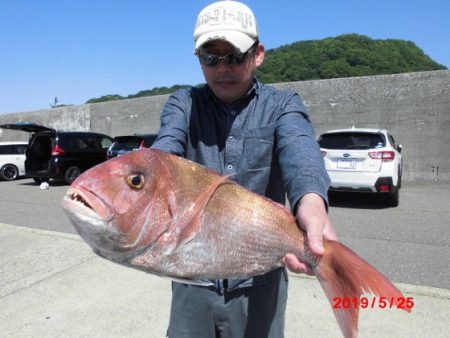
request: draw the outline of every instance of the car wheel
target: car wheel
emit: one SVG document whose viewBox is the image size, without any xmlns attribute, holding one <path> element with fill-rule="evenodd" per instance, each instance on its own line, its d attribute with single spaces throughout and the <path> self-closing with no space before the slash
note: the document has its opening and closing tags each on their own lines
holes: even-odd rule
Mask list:
<svg viewBox="0 0 450 338">
<path fill-rule="evenodd" d="M 397 207 L 399 204 L 399 188 L 397 187 L 393 187 L 393 191 L 384 196 L 386 204 L 390 207 Z"/>
<path fill-rule="evenodd" d="M 15 165 L 11 164 L 7 164 L 3 166 L 0 171 L 0 177 L 5 180 L 7 181 L 11 181 L 16 179 L 17 178 L 19 173 L 18 169 Z"/>
<path fill-rule="evenodd" d="M 64 177 L 65 182 L 68 184 L 72 184 L 75 179 L 81 174 L 81 172 L 79 168 L 75 166 L 71 167 L 69 167 L 66 171 Z"/>
</svg>

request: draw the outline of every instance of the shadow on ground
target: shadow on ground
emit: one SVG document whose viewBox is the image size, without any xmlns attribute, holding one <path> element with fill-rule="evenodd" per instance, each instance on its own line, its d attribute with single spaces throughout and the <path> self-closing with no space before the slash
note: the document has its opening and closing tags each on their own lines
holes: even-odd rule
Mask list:
<svg viewBox="0 0 450 338">
<path fill-rule="evenodd" d="M 25 177 L 26 178 L 21 178 L 17 179 L 19 185 L 26 186 L 34 186 L 39 187 L 40 184 L 33 181 L 34 180 L 29 180 L 29 179 Z M 50 187 L 53 186 L 57 187 L 61 186 L 65 186 L 69 187 L 69 184 L 61 180 L 49 180 L 48 182 Z"/>
<path fill-rule="evenodd" d="M 382 197 L 376 194 L 367 193 L 351 192 L 345 192 L 329 191 L 328 193 L 329 203 L 330 207 L 364 209 L 385 209 L 389 208 Z"/>
</svg>

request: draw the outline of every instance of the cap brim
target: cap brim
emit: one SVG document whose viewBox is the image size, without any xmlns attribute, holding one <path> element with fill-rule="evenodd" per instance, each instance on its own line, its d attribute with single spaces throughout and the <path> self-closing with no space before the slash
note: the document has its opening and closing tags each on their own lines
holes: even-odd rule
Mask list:
<svg viewBox="0 0 450 338">
<path fill-rule="evenodd" d="M 228 42 L 238 49 L 242 53 L 243 53 L 249 50 L 251 46 L 255 43 L 256 39 L 255 39 L 244 33 L 237 31 L 226 30 L 222 31 L 214 31 L 206 33 L 202 35 L 196 40 L 195 45 L 195 51 L 197 52 L 198 49 L 206 43 L 211 41 L 218 40 L 223 40 Z"/>
</svg>

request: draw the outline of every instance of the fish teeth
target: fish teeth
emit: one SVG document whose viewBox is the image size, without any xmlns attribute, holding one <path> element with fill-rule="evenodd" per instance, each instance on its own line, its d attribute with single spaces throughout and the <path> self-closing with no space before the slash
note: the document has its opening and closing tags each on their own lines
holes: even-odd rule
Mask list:
<svg viewBox="0 0 450 338">
<path fill-rule="evenodd" d="M 84 205 L 87 207 L 92 208 L 86 201 L 81 194 L 80 194 L 76 192 L 72 192 L 71 196 L 71 199 Z"/>
</svg>

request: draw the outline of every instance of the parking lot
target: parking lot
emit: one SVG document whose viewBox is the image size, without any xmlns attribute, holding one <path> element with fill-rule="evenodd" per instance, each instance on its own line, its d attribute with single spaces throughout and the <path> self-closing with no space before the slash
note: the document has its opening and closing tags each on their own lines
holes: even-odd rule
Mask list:
<svg viewBox="0 0 450 338">
<path fill-rule="evenodd" d="M 387 208 L 373 196 L 361 194 L 337 193 L 330 196 L 330 215 L 341 241 L 345 243 L 360 255 L 396 282 L 450 289 L 450 234 L 449 230 L 450 218 L 450 182 L 429 181 L 425 182 L 404 182 L 400 195 L 400 206 L 396 208 Z M 51 183 L 49 190 L 42 190 L 29 179 L 21 179 L 11 182 L 0 182 L 0 223 L 29 227 L 67 233 L 75 233 L 61 207 L 61 201 L 68 187 L 67 185 Z"/>
</svg>

